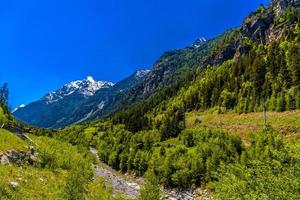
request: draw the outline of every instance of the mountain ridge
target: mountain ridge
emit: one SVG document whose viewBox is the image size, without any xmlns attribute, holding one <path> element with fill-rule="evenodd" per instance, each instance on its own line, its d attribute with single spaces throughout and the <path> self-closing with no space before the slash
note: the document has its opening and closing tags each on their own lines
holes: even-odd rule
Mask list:
<svg viewBox="0 0 300 200">
<path fill-rule="evenodd" d="M 81 121 L 87 118 L 88 113 L 92 113 L 94 108 L 95 107 L 101 110 L 104 107 L 103 100 L 98 100 L 96 99 L 93 105 L 98 104 L 86 112 L 84 115 L 78 112 L 73 115 L 79 108 L 84 107 L 83 104 L 89 101 L 95 94 L 99 93 L 105 96 L 100 98 L 108 97 L 108 94 L 111 90 L 115 93 L 121 93 L 125 90 L 133 86 L 137 82 L 142 79 L 148 74 L 149 70 L 136 70 L 132 75 L 120 81 L 115 84 L 108 81 L 96 81 L 92 76 L 88 76 L 84 79 L 69 82 L 58 89 L 45 95 L 40 99 L 29 104 L 18 108 L 12 113 L 20 120 L 31 125 L 47 128 L 57 128 L 72 124 L 78 121 Z M 76 120 L 71 120 L 76 117 Z"/>
<path fill-rule="evenodd" d="M 79 80 L 68 83 L 59 89 L 53 92 L 50 92 L 44 96 L 41 100 L 45 100 L 47 104 L 52 103 L 58 101 L 66 96 L 70 95 L 77 92 L 77 93 L 82 95 L 86 97 L 91 96 L 92 96 L 100 89 L 112 87 L 114 85 L 112 82 L 104 81 L 95 81 L 93 77 L 91 76 L 87 76 L 86 79 Z"/>
</svg>

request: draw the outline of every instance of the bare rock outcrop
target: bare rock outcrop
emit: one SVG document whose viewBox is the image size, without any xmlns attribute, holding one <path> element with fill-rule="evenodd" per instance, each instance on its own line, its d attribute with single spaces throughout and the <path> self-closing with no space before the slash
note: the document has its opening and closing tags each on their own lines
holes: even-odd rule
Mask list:
<svg viewBox="0 0 300 200">
<path fill-rule="evenodd" d="M 18 151 L 14 149 L 10 149 L 2 153 L 0 153 L 0 164 L 3 165 L 10 164 L 14 164 L 22 166 L 22 165 L 29 164 L 33 165 L 37 160 L 37 154 L 34 149 L 34 147 L 30 146 L 27 152 L 22 151 Z"/>
</svg>

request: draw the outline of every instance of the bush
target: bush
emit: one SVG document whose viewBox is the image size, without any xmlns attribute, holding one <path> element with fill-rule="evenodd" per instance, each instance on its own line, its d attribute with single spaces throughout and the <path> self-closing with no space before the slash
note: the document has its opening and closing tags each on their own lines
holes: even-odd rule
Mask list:
<svg viewBox="0 0 300 200">
<path fill-rule="evenodd" d="M 91 164 L 87 163 L 83 160 L 78 160 L 69 172 L 65 189 L 65 199 L 70 200 L 81 200 L 85 199 L 85 192 L 86 194 L 85 186 L 89 181 L 93 173 L 91 168 Z"/>
<path fill-rule="evenodd" d="M 159 148 L 156 148 L 149 163 L 150 168 L 149 168 L 162 184 L 171 187 L 190 188 L 193 186 L 198 186 L 208 181 L 215 180 L 215 174 L 222 163 L 230 163 L 238 161 L 243 148 L 240 138 L 221 132 L 216 131 L 196 130 L 185 130 L 180 137 L 183 138 L 183 143 L 188 146 L 181 145 L 177 145 L 168 148 L 162 151 L 163 147 Z"/>
<path fill-rule="evenodd" d="M 291 155 L 284 144 L 282 136 L 269 128 L 260 132 L 251 138 L 251 146 L 243 152 L 243 156 L 241 163 L 237 163 L 228 165 L 223 165 L 219 172 L 219 180 L 216 185 L 215 199 L 279 199 L 300 199 L 300 164 L 299 159 Z"/>
<path fill-rule="evenodd" d="M 78 160 L 84 160 L 85 158 L 79 153 L 77 148 L 69 144 L 53 139 L 52 139 L 45 137 L 37 137 L 36 136 L 35 141 L 37 144 L 37 149 L 39 153 L 40 163 L 41 167 L 45 168 L 45 167 L 53 170 L 59 168 L 63 169 L 68 170 L 72 169 L 77 164 Z M 89 163 L 92 160 L 88 160 Z"/>
<path fill-rule="evenodd" d="M 151 174 L 152 175 L 148 175 L 148 178 L 145 184 L 142 188 L 140 194 L 140 200 L 162 200 L 164 199 L 163 195 L 164 196 L 162 192 L 162 188 L 159 184 L 158 179 L 157 181 L 156 177 Z"/>
</svg>

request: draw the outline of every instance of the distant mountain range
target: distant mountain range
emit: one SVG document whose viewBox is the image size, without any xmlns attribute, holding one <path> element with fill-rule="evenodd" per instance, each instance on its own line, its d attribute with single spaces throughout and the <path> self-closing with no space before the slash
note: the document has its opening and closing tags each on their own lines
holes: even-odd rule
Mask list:
<svg viewBox="0 0 300 200">
<path fill-rule="evenodd" d="M 115 84 L 105 81 L 97 81 L 91 76 L 86 77 L 86 79 L 74 81 L 66 84 L 54 92 L 50 92 L 44 96 L 39 100 L 27 105 L 22 105 L 18 108 L 14 110 L 13 114 L 20 120 L 31 125 L 47 128 L 58 128 L 83 121 L 92 118 L 96 118 L 108 113 L 112 110 L 118 96 L 121 96 L 145 78 L 149 72 L 149 70 L 139 70 L 125 79 Z M 99 112 L 99 116 L 95 114 Z"/>
</svg>

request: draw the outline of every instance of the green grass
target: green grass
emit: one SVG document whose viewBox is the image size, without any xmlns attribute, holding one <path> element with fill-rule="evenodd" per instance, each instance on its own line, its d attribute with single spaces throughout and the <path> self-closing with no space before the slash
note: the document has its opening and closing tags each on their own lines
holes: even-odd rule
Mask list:
<svg viewBox="0 0 300 200">
<path fill-rule="evenodd" d="M 11 165 L 0 165 L 0 199 L 20 199 L 29 200 L 33 199 L 38 200 L 55 200 L 64 199 L 62 194 L 65 183 L 67 173 L 61 170 L 54 172 L 47 169 L 36 168 L 31 166 L 27 166 L 23 168 Z M 19 187 L 13 188 L 7 184 L 10 182 L 17 182 Z"/>
<path fill-rule="evenodd" d="M 0 129 L 0 152 L 3 152 L 9 149 L 22 150 L 27 150 L 28 146 L 28 143 L 22 140 L 8 131 L 3 129 Z"/>
<path fill-rule="evenodd" d="M 217 129 L 239 134 L 239 135 L 244 136 L 252 132 L 252 133 L 256 132 L 261 129 L 264 125 L 264 120 L 263 113 L 253 113 L 241 114 L 235 113 L 219 114 L 212 112 L 192 112 L 186 114 L 186 124 L 188 128 L 197 127 L 206 127 L 212 129 Z M 300 110 L 295 111 L 279 112 L 267 112 L 267 123 L 275 129 L 285 135 L 300 134 Z"/>
<path fill-rule="evenodd" d="M 52 171 L 49 169 L 28 165 L 20 167 L 13 165 L 0 165 L 0 199 L 23 199 L 27 200 L 36 199 L 63 199 L 63 195 L 62 197 L 67 172 L 59 169 Z M 10 132 L 4 129 L 0 129 L 0 153 L 10 149 L 13 149 L 17 151 L 26 151 L 29 145 L 32 145 L 14 135 Z M 19 187 L 13 188 L 7 184 L 10 182 L 17 182 Z"/>
<path fill-rule="evenodd" d="M 1 126 L 3 122 L 4 124 L 7 120 L 7 117 L 5 115 L 2 107 L 0 105 L 0 126 Z"/>
<path fill-rule="evenodd" d="M 51 199 L 55 200 L 66 199 L 66 186 L 70 174 L 74 173 L 74 169 L 80 168 L 76 165 L 80 160 L 90 167 L 91 167 L 91 162 L 80 153 L 76 147 L 64 142 L 46 137 L 39 137 L 31 135 L 30 136 L 33 140 L 33 144 L 22 140 L 8 131 L 0 128 L 0 152 L 3 152 L 9 149 L 13 149 L 17 151 L 26 151 L 29 145 L 33 145 L 38 154 L 37 156 L 38 162 L 33 165 L 27 164 L 20 166 L 14 164 L 6 165 L 0 165 L 0 200 L 5 199 L 10 199 L 17 200 L 21 199 L 28 200 L 46 200 Z M 9 182 L 17 182 L 18 186 L 14 188 L 8 185 Z M 87 171 L 80 171 L 81 173 L 86 174 Z M 84 184 L 83 187 L 87 187 Z"/>
</svg>

